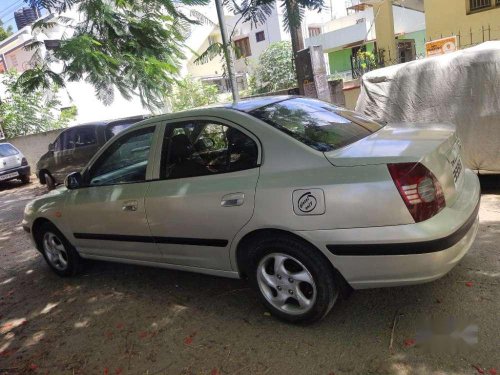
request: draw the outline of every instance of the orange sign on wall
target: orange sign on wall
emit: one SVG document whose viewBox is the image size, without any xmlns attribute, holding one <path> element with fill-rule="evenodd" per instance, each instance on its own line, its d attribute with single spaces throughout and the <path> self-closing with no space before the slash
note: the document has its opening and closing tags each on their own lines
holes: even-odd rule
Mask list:
<svg viewBox="0 0 500 375">
<path fill-rule="evenodd" d="M 459 49 L 458 40 L 457 36 L 448 37 L 428 42 L 425 45 L 426 52 L 426 56 L 432 56 L 441 55 L 457 51 Z"/>
</svg>

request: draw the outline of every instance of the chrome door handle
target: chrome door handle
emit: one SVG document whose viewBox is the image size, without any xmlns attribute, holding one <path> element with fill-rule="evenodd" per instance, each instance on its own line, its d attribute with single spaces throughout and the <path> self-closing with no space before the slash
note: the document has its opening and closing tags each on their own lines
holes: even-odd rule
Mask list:
<svg viewBox="0 0 500 375">
<path fill-rule="evenodd" d="M 122 210 L 125 211 L 137 211 L 138 207 L 138 202 L 134 200 L 135 201 L 127 201 L 123 203 Z"/>
<path fill-rule="evenodd" d="M 222 207 L 228 207 L 239 206 L 243 205 L 245 196 L 243 193 L 232 193 L 226 195 L 222 197 L 221 204 Z"/>
</svg>

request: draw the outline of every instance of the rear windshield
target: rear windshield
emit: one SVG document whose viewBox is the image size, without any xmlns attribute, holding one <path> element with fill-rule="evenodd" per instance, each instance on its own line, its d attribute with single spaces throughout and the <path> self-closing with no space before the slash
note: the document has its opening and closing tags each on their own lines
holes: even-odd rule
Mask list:
<svg viewBox="0 0 500 375">
<path fill-rule="evenodd" d="M 294 98 L 278 102 L 254 110 L 249 113 L 307 145 L 319 151 L 331 151 L 353 143 L 381 129 L 384 126 L 354 112 L 348 111 L 319 100 L 307 98 Z"/>
<path fill-rule="evenodd" d="M 17 149 L 15 149 L 12 145 L 8 144 L 0 144 L 0 157 L 4 157 L 11 156 L 19 154 L 18 153 Z"/>
</svg>

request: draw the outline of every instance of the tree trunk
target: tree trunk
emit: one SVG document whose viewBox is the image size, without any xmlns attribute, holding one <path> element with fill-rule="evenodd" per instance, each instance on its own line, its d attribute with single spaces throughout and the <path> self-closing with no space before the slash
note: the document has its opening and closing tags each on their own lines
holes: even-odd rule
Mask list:
<svg viewBox="0 0 500 375">
<path fill-rule="evenodd" d="M 296 0 L 287 0 L 285 1 L 288 18 L 290 20 L 289 29 L 291 37 L 291 41 L 293 54 L 293 64 L 297 73 L 297 61 L 298 51 L 304 49 L 304 43 L 301 25 L 300 22 L 297 24 L 291 20 L 296 20 L 299 18 L 298 15 L 294 15 L 294 12 L 299 12 L 299 5 Z M 303 92 L 302 82 L 298 82 L 298 85 L 300 93 L 304 93 Z"/>
</svg>

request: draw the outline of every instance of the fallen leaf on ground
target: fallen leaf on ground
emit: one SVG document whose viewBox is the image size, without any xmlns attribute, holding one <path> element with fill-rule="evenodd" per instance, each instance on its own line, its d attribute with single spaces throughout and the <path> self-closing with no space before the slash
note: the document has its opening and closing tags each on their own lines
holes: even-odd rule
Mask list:
<svg viewBox="0 0 500 375">
<path fill-rule="evenodd" d="M 483 369 L 480 367 L 476 365 L 472 364 L 472 367 L 476 369 L 479 374 L 483 374 L 485 373 Z"/>
<path fill-rule="evenodd" d="M 407 347 L 411 347 L 415 345 L 416 341 L 415 339 L 405 339 L 404 342 L 404 346 Z"/>
<path fill-rule="evenodd" d="M 489 374 L 492 375 L 497 375 L 497 370 L 494 368 L 492 368 L 489 370 Z"/>
<path fill-rule="evenodd" d="M 120 330 L 124 328 L 124 324 L 122 323 L 118 323 L 116 326 L 116 328 Z"/>
<path fill-rule="evenodd" d="M 35 371 L 37 368 L 38 370 L 38 365 L 34 364 L 30 364 L 29 369 Z"/>
<path fill-rule="evenodd" d="M 268 312 L 264 312 L 264 314 L 262 315 L 266 316 L 270 316 L 272 315 Z"/>
<path fill-rule="evenodd" d="M 103 374 L 105 375 L 109 375 L 109 370 L 106 366 L 106 368 L 104 368 Z"/>
<path fill-rule="evenodd" d="M 217 368 L 213 368 L 210 374 L 213 375 L 219 375 L 219 370 Z"/>
<path fill-rule="evenodd" d="M 122 373 L 122 368 L 117 368 L 115 371 L 115 375 L 121 375 Z"/>
<path fill-rule="evenodd" d="M 472 287 L 473 286 L 473 282 L 469 281 L 470 282 L 466 282 L 465 285 L 468 287 Z"/>
<path fill-rule="evenodd" d="M 195 338 L 196 332 L 194 332 L 192 333 L 184 339 L 184 344 L 188 345 L 192 344 L 193 340 L 194 336 Z"/>
</svg>

